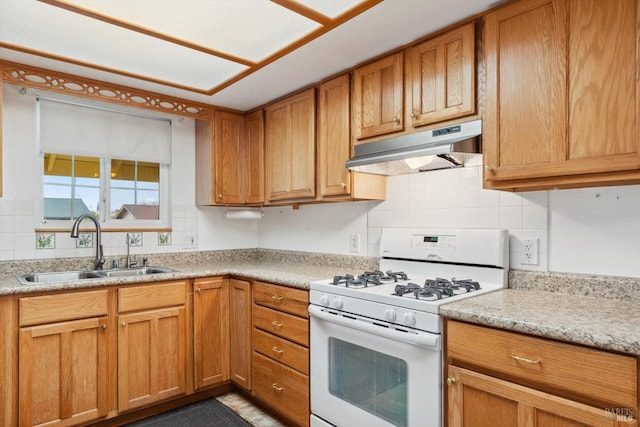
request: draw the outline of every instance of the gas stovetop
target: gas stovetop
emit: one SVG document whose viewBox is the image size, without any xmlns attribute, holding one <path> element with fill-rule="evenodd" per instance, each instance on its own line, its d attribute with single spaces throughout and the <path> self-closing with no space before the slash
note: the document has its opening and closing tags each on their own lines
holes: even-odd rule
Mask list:
<svg viewBox="0 0 640 427">
<path fill-rule="evenodd" d="M 312 282 L 310 288 L 310 302 L 334 311 L 346 312 L 418 328 L 423 328 L 418 320 L 428 314 L 437 316 L 440 305 L 504 288 L 507 283 L 508 261 L 508 235 L 506 230 L 467 230 L 383 229 L 381 241 L 381 257 L 379 270 L 354 273 L 337 273 L 334 278 Z M 430 319 L 427 323 L 440 322 Z"/>
</svg>

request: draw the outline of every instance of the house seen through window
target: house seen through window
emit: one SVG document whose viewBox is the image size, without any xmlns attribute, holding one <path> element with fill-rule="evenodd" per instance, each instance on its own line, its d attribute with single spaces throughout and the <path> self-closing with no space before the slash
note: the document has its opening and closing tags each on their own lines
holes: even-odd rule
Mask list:
<svg viewBox="0 0 640 427">
<path fill-rule="evenodd" d="M 49 153 L 45 153 L 43 168 L 43 214 L 45 220 L 71 220 L 88 213 L 105 222 L 122 220 L 131 221 L 139 220 L 147 221 L 160 219 L 160 164 L 156 163 L 117 159 L 103 160 L 99 158 Z M 108 194 L 108 198 L 101 199 L 102 194 Z"/>
</svg>

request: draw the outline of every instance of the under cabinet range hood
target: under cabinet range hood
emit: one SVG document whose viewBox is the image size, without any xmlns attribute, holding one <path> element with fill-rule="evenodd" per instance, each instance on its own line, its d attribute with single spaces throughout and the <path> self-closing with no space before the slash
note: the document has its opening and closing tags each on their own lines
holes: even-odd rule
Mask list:
<svg viewBox="0 0 640 427">
<path fill-rule="evenodd" d="M 482 132 L 482 120 L 475 120 L 446 127 L 408 134 L 356 145 L 354 151 L 354 157 L 346 162 L 346 167 L 355 171 L 383 175 L 396 175 L 448 168 L 461 167 L 465 165 L 479 165 L 482 161 L 480 136 Z"/>
</svg>

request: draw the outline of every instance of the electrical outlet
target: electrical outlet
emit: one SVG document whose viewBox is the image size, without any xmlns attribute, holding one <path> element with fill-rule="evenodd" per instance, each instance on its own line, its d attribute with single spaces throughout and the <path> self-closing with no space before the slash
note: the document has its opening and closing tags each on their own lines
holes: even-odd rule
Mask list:
<svg viewBox="0 0 640 427">
<path fill-rule="evenodd" d="M 186 233 L 184 234 L 183 243 L 183 249 L 188 249 L 197 248 L 197 244 L 196 235 L 193 233 Z"/>
<path fill-rule="evenodd" d="M 355 253 L 359 253 L 360 251 L 360 235 L 358 234 L 351 234 L 350 237 L 350 252 Z"/>
<path fill-rule="evenodd" d="M 538 246 L 538 239 L 537 238 L 533 239 L 523 239 L 523 259 L 522 264 L 535 265 L 539 265 L 538 254 L 539 249 Z"/>
</svg>

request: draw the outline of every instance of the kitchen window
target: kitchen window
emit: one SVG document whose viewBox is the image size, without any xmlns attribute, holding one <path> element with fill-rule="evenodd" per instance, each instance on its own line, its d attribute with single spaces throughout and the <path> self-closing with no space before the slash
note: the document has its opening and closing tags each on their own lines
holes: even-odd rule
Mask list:
<svg viewBox="0 0 640 427">
<path fill-rule="evenodd" d="M 170 227 L 168 195 L 170 167 L 170 149 L 171 127 L 170 121 L 96 107 L 39 98 L 37 106 L 37 130 L 42 162 L 42 194 L 41 217 L 46 228 L 68 228 L 73 220 L 83 214 L 92 214 L 102 223 L 105 230 L 111 228 L 166 228 Z"/>
</svg>

